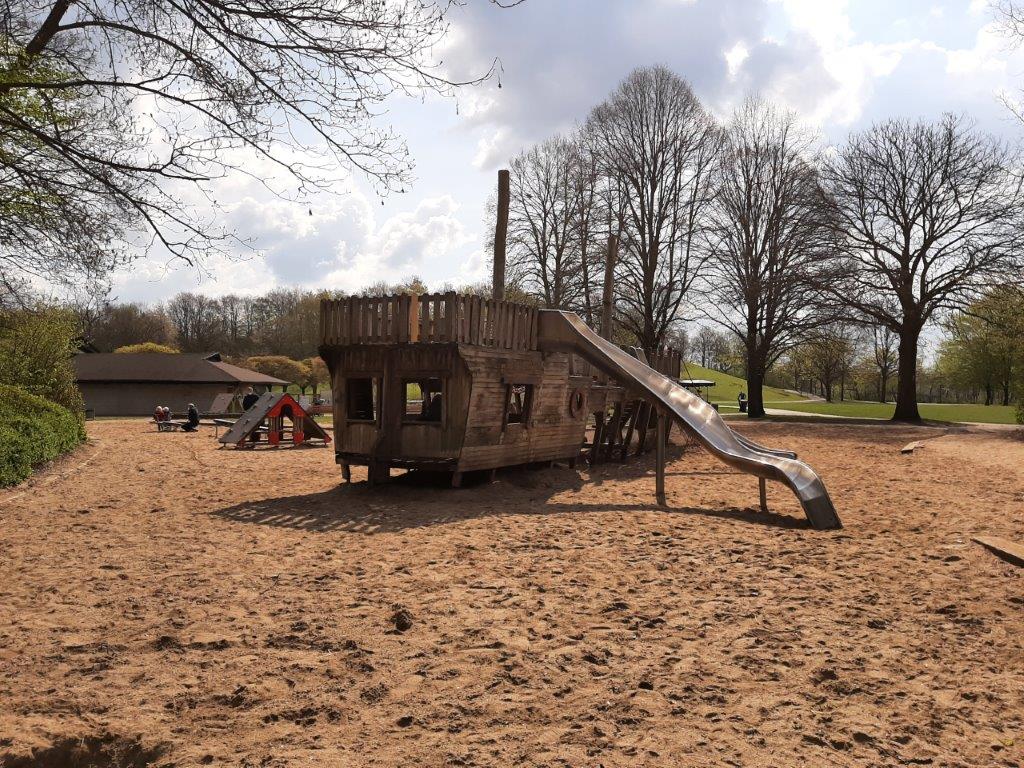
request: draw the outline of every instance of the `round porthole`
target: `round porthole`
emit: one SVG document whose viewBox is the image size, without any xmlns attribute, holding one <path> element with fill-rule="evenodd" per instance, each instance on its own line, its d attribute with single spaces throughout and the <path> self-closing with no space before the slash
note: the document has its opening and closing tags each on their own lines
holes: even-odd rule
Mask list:
<svg viewBox="0 0 1024 768">
<path fill-rule="evenodd" d="M 583 411 L 586 400 L 586 394 L 582 388 L 576 388 L 571 392 L 569 400 L 569 411 L 572 417 L 577 418 Z"/>
</svg>

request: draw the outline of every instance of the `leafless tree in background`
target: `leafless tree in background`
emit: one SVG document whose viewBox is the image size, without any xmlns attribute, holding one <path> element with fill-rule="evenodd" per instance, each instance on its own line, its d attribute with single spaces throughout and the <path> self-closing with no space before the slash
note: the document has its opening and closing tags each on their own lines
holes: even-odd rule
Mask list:
<svg viewBox="0 0 1024 768">
<path fill-rule="evenodd" d="M 58 283 L 102 276 L 148 247 L 193 263 L 231 236 L 187 201 L 210 194 L 208 182 L 231 171 L 246 170 L 241 159 L 254 157 L 291 175 L 300 191 L 328 187 L 342 169 L 357 169 L 386 190 L 405 184 L 409 167 L 405 143 L 374 121 L 384 99 L 396 92 L 448 92 L 458 84 L 429 62 L 431 47 L 445 34 L 450 3 L 413 0 L 306 0 L 297 4 L 265 0 L 189 0 L 0 0 L 0 279 L 11 291 L 25 288 L 14 279 L 23 272 Z M 303 147 L 301 161 L 287 153 L 295 145 Z"/>
<path fill-rule="evenodd" d="M 620 322 L 631 332 L 647 351 L 663 343 L 670 328 L 679 320 L 680 308 L 707 256 L 699 246 L 698 232 L 712 197 L 711 176 L 720 135 L 713 121 L 685 81 L 662 66 L 635 70 L 590 115 L 584 128 L 599 160 L 600 166 L 621 205 L 622 227 L 616 275 Z"/>
<path fill-rule="evenodd" d="M 917 402 L 917 361 L 920 332 L 936 313 L 963 305 L 987 286 L 1019 280 L 1024 246 L 1024 198 L 1016 155 L 1002 143 L 978 131 L 961 117 L 948 115 L 935 123 L 888 120 L 854 136 L 824 165 L 823 180 L 834 203 L 837 232 L 843 239 L 844 279 L 822 283 L 836 299 L 857 313 L 863 322 L 884 324 L 899 336 L 898 383 L 894 420 L 920 420 Z"/>
<path fill-rule="evenodd" d="M 575 159 L 571 169 L 570 182 L 575 238 L 579 252 L 582 287 L 582 303 L 581 310 L 587 323 L 593 326 L 596 321 L 596 308 L 600 306 L 607 246 L 608 228 L 601 223 L 605 205 L 602 198 L 598 163 L 595 151 L 585 142 L 585 136 L 577 135 L 573 144 Z"/>
<path fill-rule="evenodd" d="M 999 28 L 1002 32 L 1011 42 L 1014 47 L 1018 47 L 1024 43 L 1024 4 L 1019 0 L 990 0 L 990 7 L 994 13 Z M 1015 98 L 1005 94 L 1001 97 L 1004 104 L 1014 115 L 1019 121 L 1024 122 L 1024 106 L 1021 102 L 1019 96 Z"/>
<path fill-rule="evenodd" d="M 578 166 L 579 152 L 574 142 L 559 136 L 545 141 L 515 157 L 510 164 L 510 200 L 508 234 L 508 269 L 514 283 L 537 298 L 544 308 L 574 310 L 584 305 L 587 285 L 582 267 L 582 245 L 579 241 L 579 196 L 581 192 Z"/>
<path fill-rule="evenodd" d="M 818 382 L 822 396 L 830 403 L 834 400 L 836 387 L 839 386 L 840 400 L 845 400 L 845 384 L 858 353 L 859 338 L 859 328 L 851 323 L 835 322 L 818 328 L 808 342 L 803 345 L 803 361 L 806 372 L 813 376 Z"/>
<path fill-rule="evenodd" d="M 878 380 L 877 395 L 879 402 L 887 403 L 888 383 L 897 366 L 898 338 L 889 326 L 875 323 L 871 325 L 872 361 L 878 373 Z"/>
<path fill-rule="evenodd" d="M 815 285 L 833 254 L 833 229 L 826 223 L 827 209 L 815 169 L 812 139 L 798 127 L 794 114 L 782 112 L 757 99 L 749 99 L 735 113 L 728 124 L 714 179 L 717 193 L 710 211 L 708 233 L 711 254 L 703 280 L 707 298 L 705 310 L 708 317 L 727 329 L 739 340 L 744 348 L 750 418 L 764 415 L 762 388 L 767 370 L 791 347 L 807 339 L 831 314 L 821 302 Z"/>
<path fill-rule="evenodd" d="M 729 355 L 729 339 L 722 333 L 706 326 L 701 326 L 690 342 L 689 347 L 697 357 L 701 368 L 708 368 L 720 371 L 725 368 L 725 360 Z"/>
</svg>

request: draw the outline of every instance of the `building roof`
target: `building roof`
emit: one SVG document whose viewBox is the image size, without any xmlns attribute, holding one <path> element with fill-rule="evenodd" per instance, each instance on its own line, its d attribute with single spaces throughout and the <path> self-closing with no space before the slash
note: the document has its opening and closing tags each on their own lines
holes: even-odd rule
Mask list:
<svg viewBox="0 0 1024 768">
<path fill-rule="evenodd" d="M 251 385 L 285 385 L 289 382 L 220 361 L 219 355 L 183 353 L 177 354 L 145 353 L 81 353 L 74 356 L 76 380 L 80 382 L 133 382 L 244 384 Z"/>
</svg>

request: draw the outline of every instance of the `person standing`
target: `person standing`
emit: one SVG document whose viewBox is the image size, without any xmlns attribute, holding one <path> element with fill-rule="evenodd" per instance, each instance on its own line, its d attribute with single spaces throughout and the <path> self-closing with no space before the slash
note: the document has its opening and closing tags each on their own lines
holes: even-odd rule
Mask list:
<svg viewBox="0 0 1024 768">
<path fill-rule="evenodd" d="M 250 386 L 246 390 L 245 394 L 242 400 L 242 405 L 243 411 L 247 411 L 259 400 L 260 396 L 254 392 L 254 388 Z"/>
</svg>

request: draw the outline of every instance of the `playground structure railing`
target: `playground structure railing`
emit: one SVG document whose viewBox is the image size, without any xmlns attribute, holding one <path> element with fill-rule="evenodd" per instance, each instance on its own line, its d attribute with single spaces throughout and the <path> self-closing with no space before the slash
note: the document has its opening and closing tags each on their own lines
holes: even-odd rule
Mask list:
<svg viewBox="0 0 1024 768">
<path fill-rule="evenodd" d="M 537 350 L 537 309 L 517 303 L 447 292 L 430 294 L 406 294 L 378 297 L 348 297 L 340 299 L 324 299 L 321 303 L 321 344 L 328 346 L 341 346 L 359 344 L 432 343 L 462 343 L 518 351 Z"/>
</svg>

